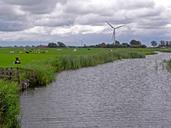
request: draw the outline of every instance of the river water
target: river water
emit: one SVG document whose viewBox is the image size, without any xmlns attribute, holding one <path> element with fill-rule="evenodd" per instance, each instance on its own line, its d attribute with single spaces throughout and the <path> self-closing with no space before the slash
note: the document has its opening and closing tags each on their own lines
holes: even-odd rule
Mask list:
<svg viewBox="0 0 171 128">
<path fill-rule="evenodd" d="M 159 54 L 146 57 L 146 59 L 138 59 L 124 60 L 88 68 L 85 68 L 73 71 L 65 71 L 57 75 L 56 81 L 47 87 L 30 90 L 23 92 L 20 98 L 21 104 L 21 124 L 22 128 L 171 128 L 171 74 L 167 71 L 163 61 L 171 58 L 171 54 L 167 53 L 159 53 Z"/>
</svg>

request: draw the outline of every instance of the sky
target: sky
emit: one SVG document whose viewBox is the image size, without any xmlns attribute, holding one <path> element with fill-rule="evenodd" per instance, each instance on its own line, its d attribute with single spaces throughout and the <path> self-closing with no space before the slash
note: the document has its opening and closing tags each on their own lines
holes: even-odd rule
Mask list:
<svg viewBox="0 0 171 128">
<path fill-rule="evenodd" d="M 133 39 L 139 40 L 148 45 L 152 40 L 160 41 L 161 40 L 171 40 L 171 0 L 0 0 L 0 45 L 34 45 L 45 44 L 49 42 L 53 42 L 62 41 L 69 45 L 80 45 L 87 44 L 87 45 L 100 43 L 103 42 L 112 43 L 112 29 L 106 24 L 106 20 L 114 26 L 125 24 L 125 26 L 116 31 L 116 39 L 122 42 L 128 42 Z"/>
</svg>

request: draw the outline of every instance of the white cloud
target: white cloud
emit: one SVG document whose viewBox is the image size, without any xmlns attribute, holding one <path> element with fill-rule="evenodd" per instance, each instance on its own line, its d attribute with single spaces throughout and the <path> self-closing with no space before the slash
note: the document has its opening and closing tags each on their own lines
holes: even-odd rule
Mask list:
<svg viewBox="0 0 171 128">
<path fill-rule="evenodd" d="M 106 28 L 103 26 L 97 26 L 83 25 L 73 25 L 75 26 L 67 27 L 59 27 L 53 30 L 52 29 L 51 35 L 62 35 L 69 36 L 71 34 L 75 35 L 76 34 L 88 34 L 95 33 L 99 33 L 104 32 L 102 31 Z"/>
<path fill-rule="evenodd" d="M 171 1 L 167 0 L 118 0 L 66 0 L 4 0 L 0 0 L 0 36 L 1 40 L 23 39 L 23 38 L 32 40 L 48 38 L 48 40 L 57 40 L 61 37 L 66 36 L 71 39 L 75 39 L 75 36 L 79 36 L 84 35 L 89 41 L 92 36 L 101 39 L 100 35 L 102 34 L 111 33 L 108 27 L 105 23 L 105 21 L 108 21 L 114 25 L 125 24 L 131 29 L 131 33 L 129 29 L 123 29 L 118 32 L 118 38 L 122 39 L 122 34 L 124 36 L 131 37 L 135 36 L 135 38 L 143 37 L 147 36 L 147 32 L 149 37 L 154 38 L 158 36 L 155 31 L 161 34 L 160 37 L 169 38 L 170 32 L 166 29 L 170 28 L 171 20 L 170 22 L 171 10 Z"/>
</svg>

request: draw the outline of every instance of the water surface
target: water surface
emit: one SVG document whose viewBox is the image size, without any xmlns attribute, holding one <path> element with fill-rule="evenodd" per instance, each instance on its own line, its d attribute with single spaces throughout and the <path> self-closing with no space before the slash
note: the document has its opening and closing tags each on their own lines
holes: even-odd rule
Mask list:
<svg viewBox="0 0 171 128">
<path fill-rule="evenodd" d="M 124 60 L 88 68 L 72 71 L 66 71 L 57 75 L 56 81 L 49 86 L 44 88 L 39 88 L 32 90 L 25 91 L 21 96 L 21 122 L 22 128 L 171 128 L 171 74 L 166 69 L 163 60 L 167 60 L 171 58 L 171 54 L 167 53 L 161 53 L 157 55 L 149 56 L 145 59 L 140 59 Z"/>
</svg>

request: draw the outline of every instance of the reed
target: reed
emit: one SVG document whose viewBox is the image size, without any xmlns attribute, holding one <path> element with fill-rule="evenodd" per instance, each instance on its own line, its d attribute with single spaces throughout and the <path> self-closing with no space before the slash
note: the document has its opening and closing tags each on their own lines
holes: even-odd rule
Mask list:
<svg viewBox="0 0 171 128">
<path fill-rule="evenodd" d="M 18 89 L 19 91 L 17 84 L 13 82 L 9 82 L 0 80 L 0 126 L 3 128 L 17 128 L 18 126 L 17 117 L 19 113 L 19 96 Z"/>
<path fill-rule="evenodd" d="M 94 66 L 100 64 L 111 62 L 114 62 L 112 61 L 120 59 L 135 58 L 144 58 L 145 56 L 144 54 L 136 52 L 127 52 L 123 53 L 117 52 L 106 52 L 108 53 L 103 53 L 95 55 L 79 56 L 73 56 L 67 55 L 69 56 L 63 56 L 59 58 L 56 65 L 58 70 L 62 70 L 77 69 L 83 67 Z"/>
<path fill-rule="evenodd" d="M 112 62 L 119 59 L 136 58 L 143 58 L 146 56 L 142 53 L 129 51 L 124 52 L 116 51 L 110 52 L 112 51 L 108 51 L 106 52 L 102 52 L 97 54 L 87 55 L 64 55 L 59 57 L 55 57 L 49 60 L 45 61 L 37 61 L 31 64 L 28 64 L 24 66 L 24 68 L 33 70 L 35 74 L 35 79 L 31 81 L 32 83 L 31 82 L 32 87 L 41 86 L 47 85 L 47 84 L 51 83 L 54 79 L 55 73 L 66 70 L 77 69 L 84 67 L 94 66 L 100 64 L 109 63 L 107 62 Z M 31 76 L 27 74 L 27 75 L 23 77 L 27 78 L 31 78 Z"/>
</svg>

